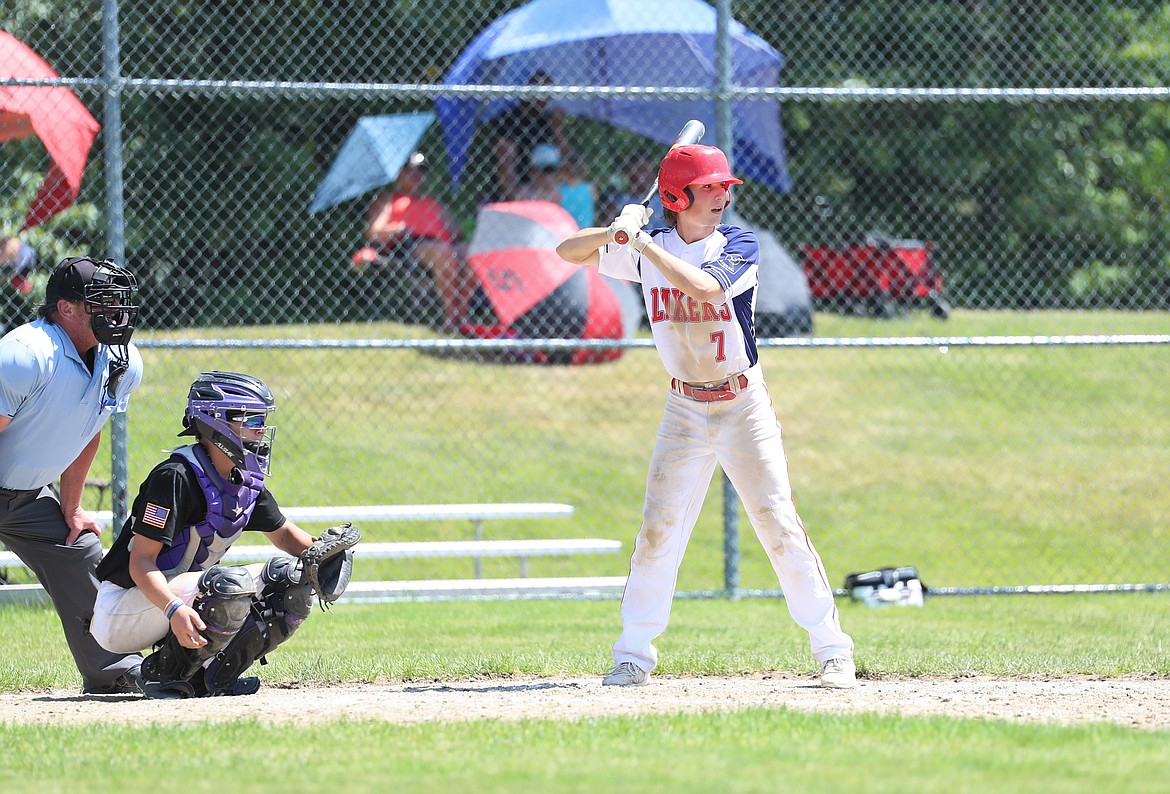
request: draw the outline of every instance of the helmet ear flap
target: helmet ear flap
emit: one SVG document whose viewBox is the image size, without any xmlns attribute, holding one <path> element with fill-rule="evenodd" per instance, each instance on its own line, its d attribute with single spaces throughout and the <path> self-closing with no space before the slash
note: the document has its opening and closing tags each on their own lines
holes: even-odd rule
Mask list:
<svg viewBox="0 0 1170 794">
<path fill-rule="evenodd" d="M 661 192 L 664 199 L 664 207 L 673 211 L 680 212 L 684 210 L 692 204 L 694 198 L 689 186 L 683 189 L 683 195 L 680 196 L 668 190 L 663 189 Z"/>
</svg>

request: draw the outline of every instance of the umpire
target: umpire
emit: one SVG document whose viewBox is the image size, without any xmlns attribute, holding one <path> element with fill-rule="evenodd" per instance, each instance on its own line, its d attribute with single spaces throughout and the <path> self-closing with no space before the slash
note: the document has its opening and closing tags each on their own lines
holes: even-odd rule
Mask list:
<svg viewBox="0 0 1170 794">
<path fill-rule="evenodd" d="M 0 539 L 32 570 L 53 601 L 81 676 L 85 694 L 115 694 L 135 691 L 142 656 L 111 653 L 100 647 L 87 630 L 98 590 L 94 570 L 102 556 L 99 523 L 80 505 L 84 484 L 99 445 L 101 429 L 112 414 L 126 411 L 129 397 L 141 381 L 143 365 L 139 352 L 130 342 L 138 310 L 133 304 L 138 287 L 131 272 L 111 262 L 80 257 L 64 259 L 52 272 L 38 318 L 14 329 L 0 339 Z M 60 479 L 59 501 L 51 486 Z"/>
</svg>

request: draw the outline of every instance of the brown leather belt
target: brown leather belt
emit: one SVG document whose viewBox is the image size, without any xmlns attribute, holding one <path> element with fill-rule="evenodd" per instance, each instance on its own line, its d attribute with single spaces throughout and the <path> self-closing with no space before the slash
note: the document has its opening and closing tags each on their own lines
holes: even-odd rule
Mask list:
<svg viewBox="0 0 1170 794">
<path fill-rule="evenodd" d="M 742 373 L 718 384 L 694 385 L 672 378 L 671 385 L 672 390 L 688 398 L 702 402 L 726 401 L 734 399 L 739 391 L 747 388 L 749 382 L 747 376 Z"/>
</svg>

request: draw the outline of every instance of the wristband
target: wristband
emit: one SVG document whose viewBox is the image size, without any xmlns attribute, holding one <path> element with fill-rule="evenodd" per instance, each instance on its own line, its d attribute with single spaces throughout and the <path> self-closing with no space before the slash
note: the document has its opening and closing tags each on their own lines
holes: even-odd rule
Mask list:
<svg viewBox="0 0 1170 794">
<path fill-rule="evenodd" d="M 164 610 L 165 616 L 169 621 L 173 615 L 184 603 L 181 599 L 175 598 L 168 603 Z"/>
</svg>

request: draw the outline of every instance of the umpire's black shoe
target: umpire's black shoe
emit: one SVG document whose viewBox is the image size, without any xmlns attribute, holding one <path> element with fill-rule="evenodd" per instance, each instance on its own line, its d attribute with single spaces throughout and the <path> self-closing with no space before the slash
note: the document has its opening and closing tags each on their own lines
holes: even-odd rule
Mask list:
<svg viewBox="0 0 1170 794">
<path fill-rule="evenodd" d="M 135 665 L 106 686 L 87 686 L 83 688 L 83 695 L 107 695 L 136 694 L 141 691 L 139 684 L 141 676 L 141 665 Z"/>
</svg>

